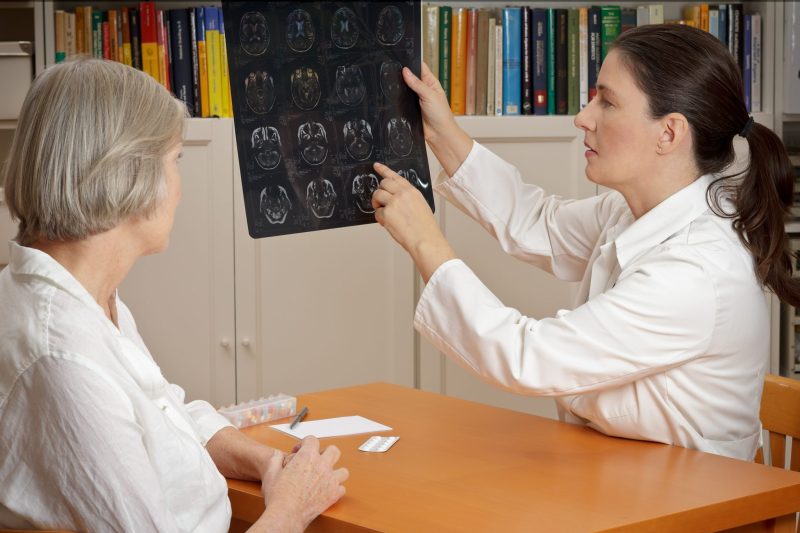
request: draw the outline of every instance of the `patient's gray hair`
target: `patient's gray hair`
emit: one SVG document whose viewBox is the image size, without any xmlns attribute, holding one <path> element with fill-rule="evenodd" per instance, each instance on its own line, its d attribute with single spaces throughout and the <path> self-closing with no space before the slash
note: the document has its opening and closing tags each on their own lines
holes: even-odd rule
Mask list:
<svg viewBox="0 0 800 533">
<path fill-rule="evenodd" d="M 36 78 L 23 103 L 9 157 L 4 167 L 6 200 L 12 217 L 18 220 L 17 242 L 27 246 L 40 237 L 51 240 L 79 240 L 110 229 L 131 216 L 149 216 L 165 196 L 166 187 L 162 169 L 162 158 L 181 139 L 187 114 L 185 106 L 149 75 L 118 62 L 82 57 L 49 67 Z"/>
</svg>

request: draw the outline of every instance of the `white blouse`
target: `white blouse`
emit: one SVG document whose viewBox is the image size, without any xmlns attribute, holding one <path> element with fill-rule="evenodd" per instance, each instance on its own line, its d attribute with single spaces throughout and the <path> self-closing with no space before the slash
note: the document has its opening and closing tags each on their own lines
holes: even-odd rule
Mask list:
<svg viewBox="0 0 800 533">
<path fill-rule="evenodd" d="M 579 201 L 546 196 L 540 187 L 523 183 L 517 169 L 477 143 L 453 177 L 437 186 L 437 191 L 487 230 L 507 253 L 552 273 L 561 280 L 581 281 L 576 308 L 539 321 L 503 304 L 461 260 L 451 260 L 440 266 L 429 280 L 416 309 L 415 327 L 453 360 L 490 383 L 519 394 L 555 397 L 562 420 L 584 424 L 609 435 L 667 443 L 751 461 L 760 442 L 759 404 L 769 351 L 769 312 L 767 300 L 754 272 L 754 262 L 727 220 L 712 213 L 705 200 L 711 178 L 705 175 L 635 220 L 623 197 L 615 191 Z"/>
<path fill-rule="evenodd" d="M 203 400 L 184 404 L 184 390 L 166 381 L 141 339 L 129 310 L 117 299 L 118 330 L 80 283 L 48 254 L 12 243 L 10 264 L 0 273 L 0 493 L 0 526 L 19 528 L 61 528 L 92 531 L 228 531 L 231 513 L 226 484 L 205 448 L 206 441 L 229 423 Z"/>
</svg>

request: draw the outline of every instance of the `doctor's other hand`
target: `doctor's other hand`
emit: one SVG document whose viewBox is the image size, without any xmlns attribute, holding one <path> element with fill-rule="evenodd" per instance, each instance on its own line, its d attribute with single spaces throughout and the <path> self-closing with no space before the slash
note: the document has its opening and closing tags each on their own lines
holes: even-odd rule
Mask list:
<svg viewBox="0 0 800 533">
<path fill-rule="evenodd" d="M 427 282 L 438 267 L 445 262 L 457 257 L 444 237 L 428 204 L 421 193 L 409 182 L 388 167 L 380 163 L 374 163 L 373 167 L 383 179 L 372 197 L 372 205 L 375 210 L 376 221 L 387 230 L 392 237 L 410 254 L 423 278 Z"/>
<path fill-rule="evenodd" d="M 305 438 L 284 467 L 284 454 L 274 454 L 266 470 L 262 476 L 262 492 L 264 493 L 266 509 L 262 517 L 265 523 L 271 526 L 270 531 L 304 531 L 315 518 L 342 497 L 346 493 L 342 483 L 350 476 L 346 468 L 333 469 L 341 454 L 337 447 L 329 446 L 320 453 L 319 440 L 314 436 Z"/>
</svg>

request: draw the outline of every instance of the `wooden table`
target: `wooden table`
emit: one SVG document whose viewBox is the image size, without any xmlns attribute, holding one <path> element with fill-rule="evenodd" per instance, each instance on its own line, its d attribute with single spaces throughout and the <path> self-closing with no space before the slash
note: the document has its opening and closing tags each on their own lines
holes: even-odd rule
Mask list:
<svg viewBox="0 0 800 533">
<path fill-rule="evenodd" d="M 417 533 L 432 531 L 475 531 L 502 532 L 615 530 L 620 531 L 710 531 L 755 524 L 740 531 L 794 531 L 794 512 L 800 510 L 800 474 L 672 446 L 609 437 L 583 427 L 385 383 L 378 383 L 299 396 L 297 404 L 310 406 L 309 420 L 349 415 L 361 415 L 394 428 L 383 435 L 400 435 L 400 439 L 387 453 L 365 453 L 356 449 L 369 435 L 322 439 L 323 445 L 334 444 L 342 450 L 341 464 L 350 470 L 346 496 L 311 524 L 310 531 L 399 531 Z M 229 480 L 229 493 L 235 518 L 252 523 L 264 511 L 258 483 Z M 261 424 L 245 430 L 250 436 L 284 450 L 290 449 L 297 440 Z"/>
</svg>

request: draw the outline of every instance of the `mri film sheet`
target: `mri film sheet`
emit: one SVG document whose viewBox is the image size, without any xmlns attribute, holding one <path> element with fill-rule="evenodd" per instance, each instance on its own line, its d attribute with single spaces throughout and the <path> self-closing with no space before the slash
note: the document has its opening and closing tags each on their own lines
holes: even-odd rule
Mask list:
<svg viewBox="0 0 800 533">
<path fill-rule="evenodd" d="M 257 238 L 370 223 L 375 221 L 371 198 L 381 179 L 371 167 L 376 160 L 389 166 L 420 190 L 432 209 L 434 204 L 418 99 L 402 80 L 401 69 L 406 65 L 419 76 L 421 65 L 421 9 L 419 0 L 412 1 L 316 2 L 222 2 L 223 8 L 236 139 L 249 232 L 253 238 Z"/>
</svg>

